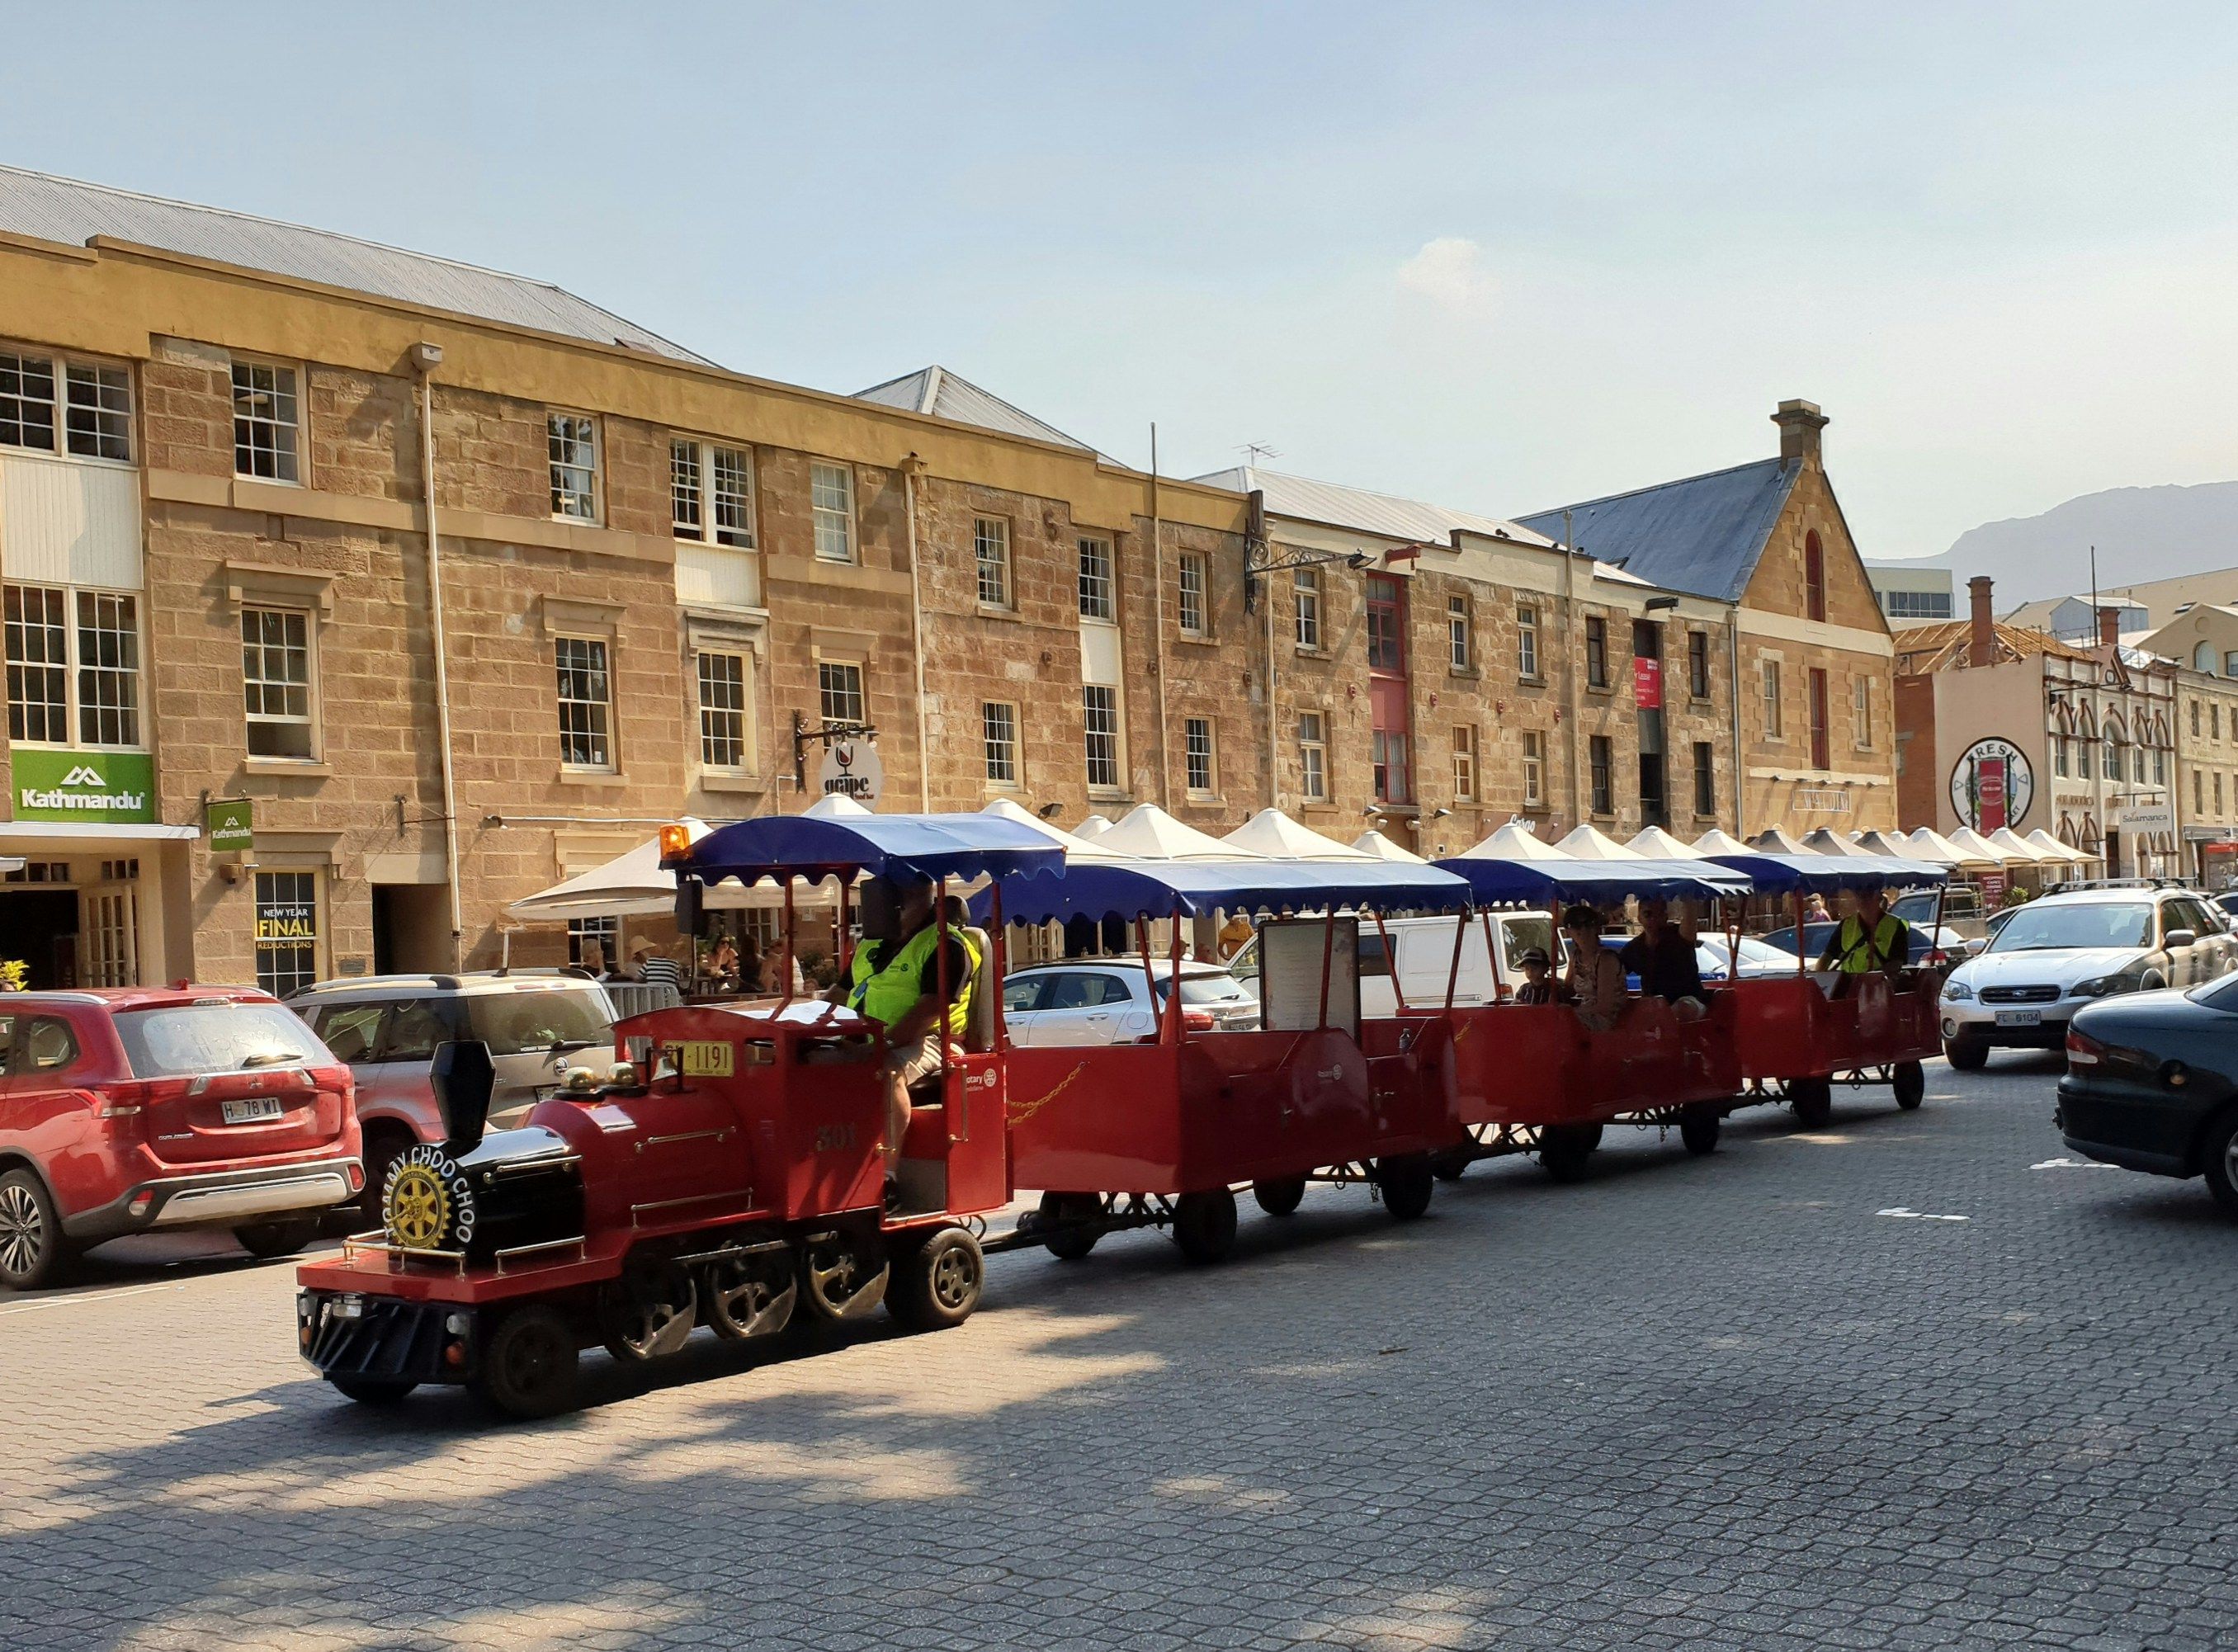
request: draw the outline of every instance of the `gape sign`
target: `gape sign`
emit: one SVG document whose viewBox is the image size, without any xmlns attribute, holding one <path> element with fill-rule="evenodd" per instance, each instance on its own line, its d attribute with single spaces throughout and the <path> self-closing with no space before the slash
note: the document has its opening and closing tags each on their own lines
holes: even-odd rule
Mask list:
<svg viewBox="0 0 2238 1652">
<path fill-rule="evenodd" d="M 839 794 L 867 807 L 874 806 L 883 789 L 883 766 L 875 744 L 860 739 L 834 740 L 828 745 L 820 769 L 821 792 L 826 796 Z"/>
</svg>

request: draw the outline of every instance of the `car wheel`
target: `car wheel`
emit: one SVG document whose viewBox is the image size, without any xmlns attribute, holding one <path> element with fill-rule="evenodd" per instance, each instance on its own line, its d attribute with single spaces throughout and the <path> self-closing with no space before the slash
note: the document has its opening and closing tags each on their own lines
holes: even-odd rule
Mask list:
<svg viewBox="0 0 2238 1652">
<path fill-rule="evenodd" d="M 1831 1114 L 1831 1086 L 1827 1080 L 1813 1078 L 1791 1080 L 1788 1085 L 1788 1095 L 1797 1123 L 1805 1129 L 1818 1129 L 1828 1123 Z"/>
<path fill-rule="evenodd" d="M 552 1307 L 539 1303 L 515 1309 L 503 1318 L 484 1348 L 480 1367 L 471 1385 L 477 1397 L 505 1415 L 520 1418 L 546 1418 L 570 1407 L 575 1398 L 579 1365 L 577 1340 L 566 1320 Z"/>
<path fill-rule="evenodd" d="M 2228 1108 L 2209 1122 L 2206 1131 L 2202 1154 L 2204 1179 L 2210 1194 L 2227 1213 L 2238 1217 L 2238 1107 Z"/>
<path fill-rule="evenodd" d="M 1425 1214 L 1432 1200 L 1435 1180 L 1429 1155 L 1417 1153 L 1385 1158 L 1375 1166 L 1376 1182 L 1387 1213 L 1397 1220 L 1413 1220 Z"/>
<path fill-rule="evenodd" d="M 1722 1113 L 1715 1104 L 1695 1104 L 1686 1107 L 1680 1115 L 1679 1130 L 1683 1146 L 1693 1155 L 1705 1155 L 1715 1151 L 1721 1133 Z"/>
<path fill-rule="evenodd" d="M 1960 1036 L 1945 1041 L 1943 1048 L 1946 1060 L 1952 1068 L 1963 1071 L 1975 1071 L 1984 1067 L 1990 1053 L 1986 1041 L 1976 1037 Z"/>
<path fill-rule="evenodd" d="M 1300 1207 L 1308 1184 L 1304 1177 L 1255 1181 L 1253 1189 L 1254 1197 L 1261 1210 L 1269 1215 L 1283 1217 L 1292 1214 Z"/>
<path fill-rule="evenodd" d="M 1225 1187 L 1182 1194 L 1175 1201 L 1171 1235 L 1188 1260 L 1197 1265 L 1212 1265 L 1223 1259 L 1232 1248 L 1236 1229 L 1236 1208 L 1232 1192 Z"/>
<path fill-rule="evenodd" d="M 961 1325 L 978 1305 L 983 1287 L 984 1266 L 982 1250 L 975 1237 L 958 1226 L 940 1229 L 903 1261 L 884 1298 L 889 1313 L 907 1330 L 923 1332 Z"/>
<path fill-rule="evenodd" d="M 1891 1086 L 1896 1101 L 1900 1108 L 1907 1111 L 1917 1109 L 1922 1104 L 1924 1095 L 1924 1075 L 1921 1064 L 1917 1061 L 1906 1061 L 1896 1064 L 1891 1075 Z"/>
<path fill-rule="evenodd" d="M 63 1232 L 58 1211 L 41 1179 L 30 1169 L 17 1168 L 0 1177 L 0 1285 L 17 1291 L 43 1288 L 61 1282 L 76 1252 Z"/>
<path fill-rule="evenodd" d="M 320 1222 L 315 1219 L 269 1222 L 244 1226 L 233 1230 L 234 1239 L 246 1252 L 261 1260 L 274 1259 L 300 1252 L 317 1236 Z"/>
</svg>

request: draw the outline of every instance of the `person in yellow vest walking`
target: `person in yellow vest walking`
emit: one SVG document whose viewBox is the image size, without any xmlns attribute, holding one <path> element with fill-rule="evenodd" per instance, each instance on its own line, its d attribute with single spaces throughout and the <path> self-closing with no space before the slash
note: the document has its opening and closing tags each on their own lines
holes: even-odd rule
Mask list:
<svg viewBox="0 0 2238 1652">
<path fill-rule="evenodd" d="M 1910 966 L 1909 926 L 1887 910 L 1884 891 L 1870 889 L 1855 894 L 1854 909 L 1841 920 L 1818 964 L 1819 970 L 1836 970 L 1849 977 L 1875 972 L 1892 972 Z"/>
<path fill-rule="evenodd" d="M 891 1186 L 910 1119 L 909 1086 L 941 1070 L 944 1039 L 961 1039 L 969 1025 L 979 959 L 977 944 L 968 932 L 951 924 L 935 924 L 934 889 L 930 882 L 906 883 L 895 880 L 897 905 L 895 942 L 880 948 L 874 971 L 861 984 L 857 1010 L 885 1028 L 887 1037 L 888 1130 L 884 1157 Z M 941 983 L 947 985 L 946 1003 L 942 1001 Z"/>
</svg>

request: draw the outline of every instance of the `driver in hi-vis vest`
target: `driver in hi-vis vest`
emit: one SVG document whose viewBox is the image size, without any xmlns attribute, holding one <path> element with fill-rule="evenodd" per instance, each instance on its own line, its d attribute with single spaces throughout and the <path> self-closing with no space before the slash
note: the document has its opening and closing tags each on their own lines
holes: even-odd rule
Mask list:
<svg viewBox="0 0 2238 1652">
<path fill-rule="evenodd" d="M 942 1069 L 942 1038 L 960 1039 L 969 1025 L 979 959 L 977 944 L 968 932 L 951 924 L 934 924 L 934 889 L 931 882 L 892 882 L 897 905 L 894 942 L 880 944 L 859 983 L 851 983 L 847 1002 L 885 1028 L 889 1047 L 884 1066 L 888 1087 L 888 1125 L 884 1156 L 891 1186 L 910 1120 L 909 1086 Z M 944 973 L 947 992 L 944 1006 L 940 991 Z"/>
<path fill-rule="evenodd" d="M 1840 920 L 1818 965 L 1820 970 L 1833 970 L 1849 975 L 1901 970 L 1910 963 L 1910 927 L 1887 910 L 1885 892 L 1877 889 L 1858 891 L 1854 897 L 1854 909 Z"/>
</svg>

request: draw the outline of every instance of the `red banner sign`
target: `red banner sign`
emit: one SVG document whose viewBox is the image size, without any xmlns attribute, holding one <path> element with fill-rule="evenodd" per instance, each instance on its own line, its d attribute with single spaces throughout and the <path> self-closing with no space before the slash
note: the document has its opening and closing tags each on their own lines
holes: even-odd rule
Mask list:
<svg viewBox="0 0 2238 1652">
<path fill-rule="evenodd" d="M 1634 692 L 1636 707 L 1645 710 L 1662 708 L 1662 668 L 1660 659 L 1650 657 L 1636 657 L 1634 660 Z"/>
<path fill-rule="evenodd" d="M 1998 829 L 2007 825 L 2007 766 L 2003 757 L 1986 757 L 1981 760 L 1977 771 L 1979 825 L 1977 830 L 1985 834 Z"/>
</svg>

